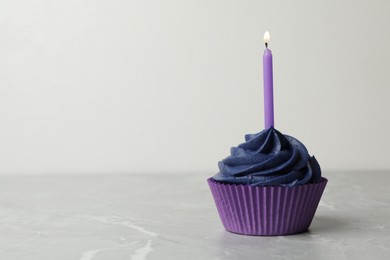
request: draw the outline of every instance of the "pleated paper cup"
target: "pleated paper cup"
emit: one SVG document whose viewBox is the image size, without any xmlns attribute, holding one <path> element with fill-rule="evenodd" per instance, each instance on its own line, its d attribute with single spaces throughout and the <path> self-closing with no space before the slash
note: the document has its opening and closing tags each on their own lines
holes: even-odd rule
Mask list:
<svg viewBox="0 0 390 260">
<path fill-rule="evenodd" d="M 235 233 L 247 235 L 270 236 L 294 234 L 307 231 L 312 221 L 327 182 L 327 178 L 323 178 L 317 183 L 311 183 L 292 187 L 274 186 L 254 186 L 238 184 L 225 184 L 209 178 L 208 181 L 220 218 L 226 230 Z"/>
</svg>

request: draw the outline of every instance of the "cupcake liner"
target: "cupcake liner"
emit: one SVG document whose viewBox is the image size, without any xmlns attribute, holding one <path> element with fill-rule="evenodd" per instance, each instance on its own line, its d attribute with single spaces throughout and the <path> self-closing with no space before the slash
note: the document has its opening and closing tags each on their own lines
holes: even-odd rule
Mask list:
<svg viewBox="0 0 390 260">
<path fill-rule="evenodd" d="M 226 230 L 235 233 L 247 235 L 272 236 L 277 235 L 285 235 L 299 233 L 307 231 L 311 223 L 327 182 L 327 178 L 322 178 L 318 183 L 314 183 L 299 185 L 293 187 L 273 186 L 256 186 L 232 184 L 225 184 L 209 178 L 208 181 L 220 218 Z"/>
</svg>

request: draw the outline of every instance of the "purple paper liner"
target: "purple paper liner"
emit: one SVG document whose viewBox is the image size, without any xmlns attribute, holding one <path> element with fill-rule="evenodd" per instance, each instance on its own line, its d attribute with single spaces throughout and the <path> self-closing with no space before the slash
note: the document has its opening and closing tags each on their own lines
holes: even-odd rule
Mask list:
<svg viewBox="0 0 390 260">
<path fill-rule="evenodd" d="M 226 230 L 235 233 L 247 235 L 270 236 L 294 234 L 307 231 L 311 223 L 326 185 L 328 180 L 322 177 L 318 183 L 314 183 L 299 185 L 293 187 L 273 186 L 256 186 L 232 184 L 226 184 L 216 181 L 211 178 L 207 180 L 209 185 L 221 220 Z"/>
</svg>

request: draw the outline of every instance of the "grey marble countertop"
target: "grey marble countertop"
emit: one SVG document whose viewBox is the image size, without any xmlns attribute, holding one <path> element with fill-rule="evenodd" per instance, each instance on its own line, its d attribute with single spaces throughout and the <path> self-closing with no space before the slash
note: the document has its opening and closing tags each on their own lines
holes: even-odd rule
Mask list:
<svg viewBox="0 0 390 260">
<path fill-rule="evenodd" d="M 325 172 L 323 176 L 328 177 L 329 182 L 309 232 L 296 235 L 276 237 L 253 237 L 238 235 L 226 232 L 221 224 L 208 187 L 205 174 L 159 175 L 138 174 L 134 175 L 62 176 L 0 176 L 0 259 L 12 260 L 37 259 L 65 259 L 95 260 L 104 259 L 117 260 L 170 259 L 389 259 L 390 251 L 390 172 L 368 172 Z"/>
</svg>

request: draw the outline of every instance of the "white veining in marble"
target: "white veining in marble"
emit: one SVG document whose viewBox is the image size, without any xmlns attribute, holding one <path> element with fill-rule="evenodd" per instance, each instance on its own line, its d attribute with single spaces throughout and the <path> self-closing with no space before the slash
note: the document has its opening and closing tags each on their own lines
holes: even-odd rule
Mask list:
<svg viewBox="0 0 390 260">
<path fill-rule="evenodd" d="M 106 248 L 101 248 L 103 249 L 94 250 L 90 250 L 82 253 L 82 257 L 81 255 L 80 260 L 92 260 L 96 254 L 102 251 L 109 250 Z"/>
<path fill-rule="evenodd" d="M 201 259 L 381 259 L 387 259 L 390 254 L 390 196 L 386 196 L 390 185 L 390 172 L 332 172 L 323 174 L 330 179 L 309 232 L 301 234 L 281 237 L 252 237 L 226 233 L 221 224 L 206 182 L 207 175 L 203 174 L 162 176 L 152 175 L 58 176 L 0 176 L 0 259 L 13 260 L 42 260 L 49 259 L 72 260 L 106 260 Z"/>
<path fill-rule="evenodd" d="M 148 240 L 146 244 L 146 245 L 141 248 L 137 249 L 133 255 L 132 254 L 131 260 L 142 260 L 146 259 L 146 257 L 152 250 L 153 252 L 152 244 L 152 240 Z"/>
<path fill-rule="evenodd" d="M 142 227 L 132 224 L 127 221 L 126 221 L 122 223 L 124 224 L 124 225 L 134 229 L 142 233 L 146 234 L 150 236 L 155 237 L 157 236 L 157 233 L 156 233 L 149 231 Z"/>
<path fill-rule="evenodd" d="M 327 202 L 325 202 L 325 199 L 322 199 L 320 202 L 320 206 L 327 208 L 327 209 L 332 211 L 336 210 L 335 206 L 331 204 L 330 204 Z"/>
<path fill-rule="evenodd" d="M 124 247 L 136 244 L 140 243 L 138 242 L 140 241 L 135 241 L 133 242 L 128 244 L 124 244 L 114 247 L 106 248 L 102 248 L 95 250 L 90 250 L 83 252 L 82 253 L 80 259 L 81 260 L 88 260 L 95 259 L 95 257 L 98 253 L 109 250 L 117 250 L 121 248 L 119 247 Z"/>
</svg>

